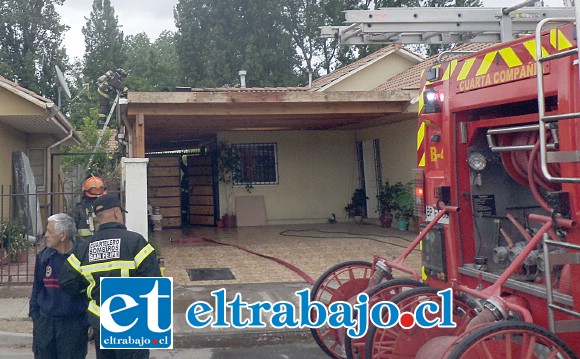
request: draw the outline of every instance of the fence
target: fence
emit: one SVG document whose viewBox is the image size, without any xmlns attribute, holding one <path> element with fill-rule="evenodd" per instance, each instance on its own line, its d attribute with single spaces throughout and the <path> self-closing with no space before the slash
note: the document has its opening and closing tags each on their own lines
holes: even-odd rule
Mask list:
<svg viewBox="0 0 580 359">
<path fill-rule="evenodd" d="M 46 226 L 46 220 L 51 214 L 70 211 L 80 198 L 80 192 L 37 193 L 26 191 L 22 194 L 12 194 L 12 186 L 0 186 L 0 262 L 0 285 L 31 284 L 34 278 L 34 268 L 36 256 L 45 246 L 43 233 Z"/>
</svg>

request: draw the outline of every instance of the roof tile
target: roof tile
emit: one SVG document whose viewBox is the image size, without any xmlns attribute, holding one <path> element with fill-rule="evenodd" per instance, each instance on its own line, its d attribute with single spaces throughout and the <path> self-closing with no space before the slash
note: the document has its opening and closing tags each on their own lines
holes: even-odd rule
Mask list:
<svg viewBox="0 0 580 359">
<path fill-rule="evenodd" d="M 423 70 L 431 66 L 436 62 L 438 55 L 434 55 L 426 59 L 422 62 L 392 77 L 386 82 L 374 89 L 374 90 L 381 91 L 406 90 L 419 89 L 422 70 Z M 456 47 L 454 50 L 461 51 L 472 51 L 476 52 L 498 44 L 494 43 L 468 43 Z M 454 59 L 465 55 L 450 55 L 445 59 Z"/>
</svg>

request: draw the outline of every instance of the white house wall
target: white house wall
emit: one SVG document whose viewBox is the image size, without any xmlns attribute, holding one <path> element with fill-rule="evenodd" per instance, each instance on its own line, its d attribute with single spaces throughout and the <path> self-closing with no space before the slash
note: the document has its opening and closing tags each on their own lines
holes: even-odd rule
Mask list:
<svg viewBox="0 0 580 359">
<path fill-rule="evenodd" d="M 236 196 L 253 195 L 263 195 L 265 201 L 267 224 L 314 223 L 325 222 L 333 212 L 340 219 L 346 219 L 345 207 L 351 198 L 358 175 L 356 163 L 355 138 L 354 131 L 296 131 L 292 132 L 225 132 L 219 134 L 218 141 L 226 141 L 230 143 L 277 143 L 279 185 L 256 185 L 251 193 L 247 193 L 243 187 L 236 192 Z M 220 189 L 220 203 L 225 203 L 224 191 Z M 220 208 L 222 216 L 224 211 L 223 204 Z"/>
</svg>

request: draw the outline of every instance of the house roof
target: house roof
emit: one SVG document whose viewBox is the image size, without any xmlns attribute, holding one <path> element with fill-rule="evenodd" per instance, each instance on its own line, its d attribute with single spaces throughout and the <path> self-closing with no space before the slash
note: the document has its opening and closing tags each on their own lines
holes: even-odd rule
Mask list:
<svg viewBox="0 0 580 359">
<path fill-rule="evenodd" d="M 183 92 L 128 92 L 128 117 L 131 128 L 137 121 L 137 116 L 143 115 L 145 146 L 146 152 L 187 148 L 196 141 L 213 136 L 221 131 L 277 131 L 310 130 L 331 130 L 368 127 L 399 120 L 397 116 L 408 106 L 411 96 L 405 92 L 369 91 L 312 92 L 301 89 L 287 90 L 255 88 L 244 89 L 202 90 L 195 89 Z"/>
<path fill-rule="evenodd" d="M 255 87 L 245 88 L 235 87 L 213 88 L 199 88 L 183 87 L 179 87 L 173 92 L 279 92 L 302 91 L 306 91 L 310 89 L 303 87 Z"/>
<path fill-rule="evenodd" d="M 4 89 L 32 104 L 35 110 L 26 112 L 26 114 L 0 112 L 0 121 L 25 133 L 36 134 L 50 134 L 54 135 L 60 140 L 71 138 L 78 143 L 80 139 L 78 135 L 66 117 L 54 103 L 54 102 L 23 87 L 18 84 L 0 76 L 0 88 Z"/>
<path fill-rule="evenodd" d="M 389 45 L 357 61 L 342 67 L 313 81 L 310 90 L 313 91 L 321 91 L 330 86 L 337 83 L 370 65 L 394 53 L 410 58 L 417 62 L 423 61 L 423 58 L 397 45 Z"/>
<path fill-rule="evenodd" d="M 434 55 L 404 71 L 394 76 L 384 83 L 374 89 L 380 91 L 414 90 L 418 90 L 420 86 L 421 75 L 423 70 L 428 68 L 435 64 L 439 56 L 440 55 Z M 460 51 L 471 51 L 476 52 L 498 44 L 496 43 L 468 43 L 457 47 L 453 50 Z M 457 54 L 455 55 L 451 54 L 445 57 L 446 60 L 457 58 L 466 55 L 464 54 Z"/>
</svg>

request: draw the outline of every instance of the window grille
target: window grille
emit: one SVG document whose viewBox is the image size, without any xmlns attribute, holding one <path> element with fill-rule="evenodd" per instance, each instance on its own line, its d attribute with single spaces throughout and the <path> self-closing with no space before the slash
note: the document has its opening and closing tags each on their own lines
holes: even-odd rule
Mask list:
<svg viewBox="0 0 580 359">
<path fill-rule="evenodd" d="M 238 177 L 233 184 L 238 185 L 255 185 L 278 184 L 277 161 L 277 143 L 250 143 L 246 144 L 233 144 L 240 158 L 240 172 Z"/>
</svg>

